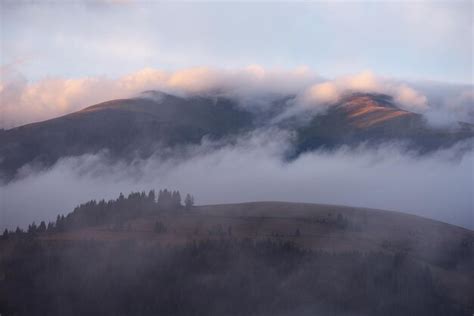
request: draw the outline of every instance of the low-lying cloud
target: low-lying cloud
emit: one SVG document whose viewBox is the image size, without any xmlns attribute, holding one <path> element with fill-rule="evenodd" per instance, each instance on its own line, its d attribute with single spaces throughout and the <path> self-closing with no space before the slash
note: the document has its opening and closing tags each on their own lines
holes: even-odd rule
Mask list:
<svg viewBox="0 0 474 316">
<path fill-rule="evenodd" d="M 0 94 L 1 103 L 0 112 L 0 128 L 9 128 L 66 114 L 79 110 L 91 105 L 113 99 L 133 97 L 147 90 L 158 90 L 179 95 L 206 94 L 219 94 L 237 98 L 244 104 L 249 103 L 254 104 L 264 96 L 296 95 L 298 100 L 296 104 L 306 109 L 320 110 L 337 101 L 348 91 L 382 93 L 391 95 L 397 105 L 406 110 L 425 114 L 429 121 L 441 125 L 461 120 L 471 122 L 474 118 L 472 111 L 474 101 L 471 86 L 450 87 L 449 97 L 441 98 L 436 92 L 440 90 L 425 85 L 423 92 L 408 83 L 378 76 L 368 70 L 354 75 L 344 76 L 329 80 L 324 79 L 306 67 L 287 70 L 266 69 L 258 65 L 252 65 L 242 69 L 219 69 L 200 67 L 171 71 L 147 68 L 119 78 L 93 77 L 72 79 L 56 78 L 48 78 L 34 82 L 29 82 L 12 67 L 3 67 L 1 71 Z"/>
<path fill-rule="evenodd" d="M 369 71 L 365 71 L 358 74 L 350 76 L 346 76 L 313 85 L 303 92 L 301 102 L 309 107 L 314 106 L 331 104 L 337 102 L 343 95 L 349 91 L 376 93 L 391 95 L 399 106 L 407 110 L 419 113 L 425 112 L 428 108 L 427 97 L 421 94 L 417 91 L 406 84 L 383 78 L 377 76 L 373 73 Z"/>
<path fill-rule="evenodd" d="M 91 199 L 114 198 L 121 192 L 165 188 L 177 189 L 194 194 L 198 204 L 272 200 L 337 204 L 404 211 L 474 229 L 473 200 L 473 179 L 474 153 L 472 149 L 462 154 L 455 148 L 424 156 L 412 155 L 399 146 L 387 145 L 377 148 L 340 149 L 333 152 L 318 151 L 305 154 L 290 162 L 280 159 L 288 148 L 286 140 L 289 135 L 283 132 L 272 131 L 268 133 L 258 133 L 241 140 L 236 144 L 216 148 L 205 144 L 188 149 L 187 158 L 165 159 L 156 157 L 127 164 L 122 162 L 112 164 L 101 155 L 87 155 L 62 159 L 50 169 L 30 173 L 23 178 L 0 187 L 2 211 L 0 215 L 0 228 L 22 226 L 34 221 L 53 220 L 57 214 L 70 212 L 74 206 Z"/>
<path fill-rule="evenodd" d="M 200 93 L 221 93 L 234 97 L 238 97 L 244 101 L 252 96 L 266 94 L 294 94 L 316 80 L 317 76 L 307 68 L 303 67 L 290 70 L 266 70 L 260 66 L 254 65 L 243 69 L 235 70 L 222 70 L 200 67 L 180 70 L 173 72 L 149 68 L 115 79 L 104 77 L 96 77 L 72 79 L 54 78 L 49 78 L 34 82 L 29 82 L 18 73 L 11 69 L 2 69 L 2 82 L 0 82 L 1 115 L 0 128 L 9 128 L 32 122 L 48 119 L 73 112 L 94 104 L 114 99 L 134 97 L 147 90 L 158 90 L 174 94 L 185 95 Z"/>
</svg>

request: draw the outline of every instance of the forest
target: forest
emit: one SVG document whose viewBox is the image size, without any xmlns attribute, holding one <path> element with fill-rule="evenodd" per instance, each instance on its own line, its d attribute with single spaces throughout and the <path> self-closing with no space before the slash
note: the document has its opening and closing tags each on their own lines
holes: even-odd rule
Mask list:
<svg viewBox="0 0 474 316">
<path fill-rule="evenodd" d="M 194 204 L 194 197 L 188 193 L 185 197 L 183 206 L 180 192 L 166 189 L 159 191 L 157 197 L 154 190 L 150 190 L 148 194 L 144 192 L 132 192 L 126 198 L 121 192 L 118 198 L 107 201 L 103 200 L 97 201 L 91 200 L 78 206 L 71 212 L 66 215 L 58 214 L 55 222 L 50 222 L 47 224 L 42 220 L 39 225 L 34 222 L 24 231 L 18 226 L 15 231 L 5 230 L 2 235 L 2 239 L 6 239 L 10 236 L 22 237 L 29 236 L 33 236 L 39 233 L 52 233 L 63 232 L 84 227 L 111 224 L 117 230 L 123 229 L 123 224 L 128 220 L 148 215 L 166 212 L 171 212 L 190 211 Z"/>
<path fill-rule="evenodd" d="M 448 299 L 436 283 L 429 268 L 399 254 L 391 255 L 380 253 L 363 254 L 359 253 L 336 254 L 304 250 L 289 242 L 222 239 L 196 242 L 174 247 L 142 246 L 130 241 L 113 244 L 90 242 L 57 245 L 47 247 L 38 242 L 24 241 L 16 247 L 12 256 L 2 264 L 4 273 L 0 289 L 0 314 L 5 315 L 251 315 L 386 315 L 421 316 L 471 315 Z"/>
</svg>

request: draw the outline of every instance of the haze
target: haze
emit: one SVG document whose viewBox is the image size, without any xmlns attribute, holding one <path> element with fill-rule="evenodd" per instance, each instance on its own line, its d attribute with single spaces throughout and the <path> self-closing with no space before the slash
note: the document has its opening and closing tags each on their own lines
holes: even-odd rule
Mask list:
<svg viewBox="0 0 474 316">
<path fill-rule="evenodd" d="M 28 171 L 25 177 L 0 188 L 3 199 L 2 225 L 11 228 L 47 218 L 53 221 L 57 214 L 69 213 L 76 205 L 91 199 L 114 198 L 118 192 L 130 192 L 164 187 L 179 188 L 184 192 L 194 192 L 198 204 L 211 204 L 253 201 L 292 201 L 346 205 L 403 211 L 447 222 L 469 228 L 474 229 L 473 204 L 473 179 L 474 153 L 472 149 L 462 154 L 458 152 L 463 146 L 421 157 L 414 155 L 397 145 L 389 145 L 376 149 L 361 147 L 355 150 L 341 149 L 335 152 L 317 152 L 306 154 L 291 162 L 285 162 L 280 158 L 286 147 L 287 134 L 276 131 L 262 132 L 241 140 L 238 144 L 215 149 L 209 144 L 191 148 L 189 158 L 181 158 L 137 160 L 130 164 L 120 163 L 112 164 L 101 155 L 90 155 L 63 159 L 50 169 L 34 172 Z"/>
<path fill-rule="evenodd" d="M 305 117 L 309 113 L 321 113 L 348 91 L 389 94 L 401 109 L 421 114 L 433 126 L 451 127 L 456 122 L 474 123 L 472 51 L 473 44 L 472 1 L 408 2 L 218 3 L 190 3 L 115 1 L 32 2 L 1 0 L 1 36 L 0 129 L 8 129 L 65 115 L 103 101 L 139 96 L 145 90 L 157 90 L 183 96 L 220 94 L 238 99 L 241 106 L 266 106 L 268 100 L 287 95 L 297 95 L 294 110 L 284 115 Z M 283 153 L 291 136 L 280 130 L 256 132 L 239 140 L 238 144 L 213 147 L 205 140 L 190 149 L 192 154 L 164 159 L 154 157 L 129 164 L 120 160 L 111 164 L 101 154 L 65 157 L 51 167 L 41 170 L 25 165 L 21 177 L 0 186 L 1 202 L 0 228 L 23 225 L 71 211 L 74 206 L 90 199 L 114 198 L 119 193 L 153 188 L 172 187 L 194 193 L 199 204 L 267 200 L 279 200 L 341 204 L 394 210 L 412 213 L 474 229 L 473 210 L 474 181 L 472 144 L 468 141 L 450 148 L 420 156 L 415 155 L 400 144 L 388 143 L 376 148 L 360 147 L 307 153 L 289 162 Z"/>
</svg>

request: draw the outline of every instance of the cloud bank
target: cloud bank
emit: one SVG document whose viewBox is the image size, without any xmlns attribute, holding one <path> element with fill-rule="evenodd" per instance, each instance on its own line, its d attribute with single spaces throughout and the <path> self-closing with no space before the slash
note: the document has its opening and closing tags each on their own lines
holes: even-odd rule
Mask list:
<svg viewBox="0 0 474 316">
<path fill-rule="evenodd" d="M 0 228 L 26 224 L 46 219 L 53 220 L 57 214 L 70 212 L 74 206 L 91 199 L 114 198 L 121 192 L 155 189 L 167 187 L 195 194 L 198 204 L 223 203 L 270 200 L 323 203 L 357 206 L 402 211 L 427 217 L 474 229 L 473 179 L 474 153 L 472 149 L 461 155 L 456 148 L 424 156 L 412 155 L 400 147 L 388 145 L 377 149 L 360 148 L 353 150 L 343 148 L 331 153 L 319 151 L 305 154 L 290 163 L 279 159 L 288 147 L 286 139 L 290 136 L 284 132 L 272 131 L 263 133 L 257 133 L 242 139 L 236 144 L 218 148 L 205 144 L 189 149 L 187 158 L 173 159 L 163 159 L 156 157 L 144 160 L 137 160 L 130 164 L 121 163 L 111 164 L 101 155 L 89 155 L 62 159 L 50 169 L 30 173 L 21 179 L 0 187 L 2 210 L 0 217 Z"/>
<path fill-rule="evenodd" d="M 2 69 L 2 82 L 0 82 L 0 98 L 2 102 L 0 110 L 1 117 L 0 128 L 9 128 L 66 114 L 79 110 L 91 105 L 113 99 L 134 97 L 146 90 L 158 90 L 175 94 L 214 93 L 223 92 L 230 96 L 234 96 L 246 99 L 258 94 L 290 94 L 295 93 L 317 79 L 316 75 L 308 69 L 303 67 L 290 70 L 266 70 L 257 64 L 238 70 L 222 70 L 203 67 L 185 69 L 173 72 L 148 68 L 114 79 L 103 77 L 98 77 L 71 79 L 51 78 L 33 82 L 29 82 L 18 73 L 8 68 Z"/>
<path fill-rule="evenodd" d="M 266 69 L 258 65 L 252 65 L 242 69 L 218 69 L 201 67 L 170 71 L 148 68 L 117 78 L 99 77 L 92 77 L 72 79 L 49 78 L 34 82 L 29 82 L 11 66 L 2 67 L 0 87 L 1 113 L 0 128 L 10 128 L 28 123 L 49 119 L 76 111 L 97 103 L 113 99 L 133 97 L 146 90 L 158 90 L 179 95 L 200 94 L 223 94 L 240 99 L 244 104 L 248 101 L 262 100 L 263 96 L 297 95 L 297 103 L 304 108 L 317 109 L 338 101 L 343 94 L 349 91 L 371 92 L 389 94 L 401 108 L 426 115 L 429 120 L 437 124 L 447 123 L 459 120 L 472 121 L 473 115 L 474 96 L 471 86 L 455 87 L 451 89 L 450 97 L 442 99 L 435 93 L 435 89 L 425 88 L 425 94 L 405 82 L 378 76 L 368 70 L 354 75 L 342 76 L 330 80 L 324 79 L 306 67 L 302 67 L 288 70 L 280 69 Z"/>
<path fill-rule="evenodd" d="M 413 112 L 422 113 L 429 109 L 427 97 L 421 94 L 417 91 L 406 84 L 397 82 L 386 78 L 378 77 L 371 71 L 365 71 L 358 74 L 350 76 L 345 76 L 313 85 L 303 92 L 301 98 L 301 102 L 308 106 L 331 104 L 338 101 L 348 91 L 376 93 L 391 95 L 396 103 L 400 107 Z"/>
</svg>

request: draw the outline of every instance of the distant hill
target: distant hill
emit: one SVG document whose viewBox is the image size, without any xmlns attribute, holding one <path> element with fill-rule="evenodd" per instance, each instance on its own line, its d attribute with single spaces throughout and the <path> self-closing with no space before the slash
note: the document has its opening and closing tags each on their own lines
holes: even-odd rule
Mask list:
<svg viewBox="0 0 474 316">
<path fill-rule="evenodd" d="M 397 142 L 402 143 L 416 152 L 423 153 L 451 146 L 461 140 L 471 139 L 474 135 L 474 125 L 460 122 L 453 126 L 442 128 L 436 128 L 429 125 L 422 115 L 400 109 L 393 101 L 389 95 L 357 93 L 345 96 L 338 104 L 329 108 L 324 114 L 313 117 L 308 124 L 299 128 L 295 147 L 297 153 L 314 150 L 322 147 L 327 148 L 333 148 L 343 145 L 356 145 L 361 143 L 376 144 L 387 142 Z"/>
<path fill-rule="evenodd" d="M 23 165 L 30 164 L 49 167 L 62 157 L 75 156 L 107 150 L 111 159 L 129 159 L 137 157 L 145 158 L 164 150 L 191 144 L 199 144 L 204 137 L 214 140 L 238 137 L 243 133 L 257 129 L 275 127 L 289 130 L 295 134 L 292 158 L 303 152 L 323 148 L 335 148 L 342 145 L 356 146 L 361 143 L 376 144 L 394 141 L 407 143 L 414 150 L 421 153 L 450 146 L 459 141 L 472 138 L 474 134 L 473 126 L 465 123 L 449 128 L 433 128 L 426 123 L 421 115 L 398 109 L 389 96 L 373 94 L 351 94 L 322 114 L 311 114 L 303 123 L 297 119 L 289 119 L 276 123 L 272 119 L 287 110 L 294 96 L 286 96 L 262 108 L 255 106 L 243 107 L 235 100 L 224 97 L 199 96 L 186 98 L 150 91 L 138 98 L 113 100 L 88 107 L 80 111 L 54 119 L 0 131 L 0 174 L 4 180 L 12 180 Z"/>
<path fill-rule="evenodd" d="M 96 153 L 102 150 L 108 150 L 111 157 L 125 159 L 139 157 L 149 157 L 159 148 L 173 147 L 178 145 L 199 143 L 204 136 L 216 139 L 239 132 L 249 126 L 252 121 L 251 115 L 238 107 L 236 103 L 228 99 L 219 98 L 213 99 L 196 97 L 187 99 L 160 93 L 151 97 L 115 100 L 98 104 L 68 115 L 45 121 L 27 125 L 0 132 L 0 170 L 6 179 L 11 179 L 22 166 L 29 163 L 45 166 L 50 166 L 62 157 L 82 155 L 88 153 Z"/>
</svg>

